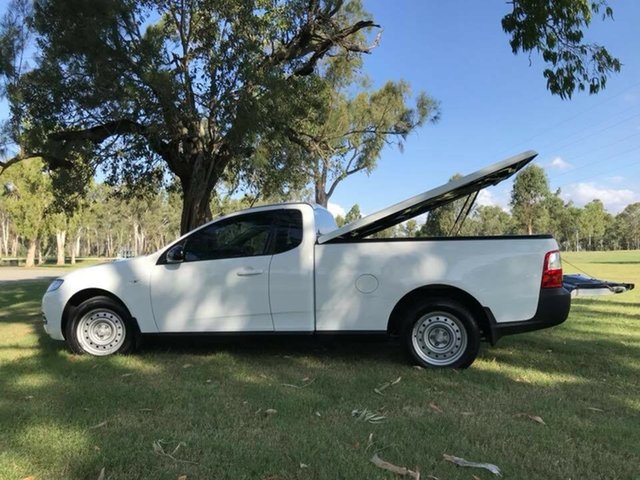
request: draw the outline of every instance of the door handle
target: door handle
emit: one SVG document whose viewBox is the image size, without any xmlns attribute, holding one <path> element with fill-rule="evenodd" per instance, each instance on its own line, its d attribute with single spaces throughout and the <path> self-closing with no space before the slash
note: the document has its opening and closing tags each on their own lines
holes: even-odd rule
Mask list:
<svg viewBox="0 0 640 480">
<path fill-rule="evenodd" d="M 259 269 L 256 269 L 249 267 L 237 271 L 237 276 L 253 276 L 260 275 L 264 273 L 264 271 Z"/>
</svg>

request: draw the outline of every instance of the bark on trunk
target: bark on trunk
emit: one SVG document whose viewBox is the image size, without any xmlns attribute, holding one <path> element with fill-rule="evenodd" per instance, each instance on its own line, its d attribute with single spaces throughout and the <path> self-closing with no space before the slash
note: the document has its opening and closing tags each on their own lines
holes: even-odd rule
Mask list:
<svg viewBox="0 0 640 480">
<path fill-rule="evenodd" d="M 12 241 L 11 248 L 11 257 L 16 258 L 18 254 L 19 239 L 19 235 L 14 236 L 14 237 Z"/>
<path fill-rule="evenodd" d="M 76 263 L 76 256 L 78 256 L 80 251 L 80 242 L 81 238 L 80 234 L 78 234 L 75 239 L 71 246 L 71 254 L 70 263 L 73 265 L 77 264 Z"/>
<path fill-rule="evenodd" d="M 5 257 L 9 257 L 9 220 L 5 218 L 4 217 L 1 223 L 2 229 L 2 245 Z"/>
<path fill-rule="evenodd" d="M 319 205 L 323 206 L 323 207 L 327 208 L 328 203 L 328 199 L 325 192 L 323 188 L 318 189 L 317 185 L 316 187 L 315 198 L 315 202 Z"/>
<path fill-rule="evenodd" d="M 25 265 L 25 267 L 33 267 L 35 264 L 35 258 L 37 243 L 37 238 L 32 239 L 28 240 L 27 249 L 27 255 Z"/>
<path fill-rule="evenodd" d="M 181 180 L 183 191 L 183 205 L 181 219 L 181 235 L 182 235 L 207 222 L 212 218 L 210 207 L 210 200 L 213 187 L 217 182 L 217 178 L 207 180 L 204 172 L 198 173 L 195 168 L 191 176 L 188 180 Z"/>
<path fill-rule="evenodd" d="M 325 190 L 327 181 L 327 176 L 328 166 L 325 161 L 322 165 L 319 163 L 315 169 L 315 183 L 314 187 L 315 193 L 315 200 L 317 204 L 327 208 L 328 202 L 328 196 Z"/>
<path fill-rule="evenodd" d="M 66 231 L 62 231 L 58 230 L 56 233 L 57 258 L 56 265 L 65 265 L 65 251 L 66 235 Z"/>
</svg>

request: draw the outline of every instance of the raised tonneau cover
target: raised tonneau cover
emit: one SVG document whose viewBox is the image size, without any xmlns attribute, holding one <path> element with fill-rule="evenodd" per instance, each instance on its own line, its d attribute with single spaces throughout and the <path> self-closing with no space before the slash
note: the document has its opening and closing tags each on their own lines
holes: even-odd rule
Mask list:
<svg viewBox="0 0 640 480">
<path fill-rule="evenodd" d="M 486 187 L 495 185 L 510 177 L 532 161 L 538 154 L 534 151 L 527 151 L 489 166 L 465 176 L 381 210 L 319 237 L 317 242 L 321 244 L 336 240 L 361 239 L 453 201 L 479 191 Z"/>
</svg>

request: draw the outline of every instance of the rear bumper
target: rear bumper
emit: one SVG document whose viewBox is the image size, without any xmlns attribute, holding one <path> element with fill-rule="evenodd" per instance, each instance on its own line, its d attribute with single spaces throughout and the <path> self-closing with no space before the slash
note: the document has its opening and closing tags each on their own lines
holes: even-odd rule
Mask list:
<svg viewBox="0 0 640 480">
<path fill-rule="evenodd" d="M 493 346 L 502 336 L 532 331 L 546 328 L 561 324 L 566 320 L 569 314 L 571 302 L 571 296 L 570 292 L 563 288 L 555 288 L 553 289 L 541 289 L 537 309 L 535 315 L 530 319 L 518 321 L 497 323 L 494 316 L 488 308 L 486 310 L 490 325 L 489 340 Z"/>
</svg>

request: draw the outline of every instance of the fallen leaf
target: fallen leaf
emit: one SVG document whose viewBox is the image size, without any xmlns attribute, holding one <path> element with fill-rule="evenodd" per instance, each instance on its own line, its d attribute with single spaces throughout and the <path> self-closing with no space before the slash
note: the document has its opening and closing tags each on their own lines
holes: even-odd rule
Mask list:
<svg viewBox="0 0 640 480">
<path fill-rule="evenodd" d="M 126 374 L 122 374 L 121 377 L 129 377 L 133 375 L 133 373 L 124 373 Z"/>
<path fill-rule="evenodd" d="M 443 454 L 443 458 L 447 461 L 463 467 L 481 468 L 485 469 L 498 476 L 502 476 L 499 467 L 493 464 L 488 463 L 484 463 L 472 462 L 459 457 L 453 456 L 454 455 Z"/>
<path fill-rule="evenodd" d="M 357 441 L 353 444 L 353 449 L 356 450 L 358 450 L 360 447 L 360 443 L 361 442 Z"/>
<path fill-rule="evenodd" d="M 413 368 L 417 370 L 423 370 L 423 367 L 416 365 L 414 365 Z"/>
<path fill-rule="evenodd" d="M 444 413 L 442 409 L 438 405 L 433 402 L 430 402 L 429 405 L 430 408 L 437 413 L 441 414 Z"/>
<path fill-rule="evenodd" d="M 596 412 L 604 412 L 604 410 L 596 407 L 586 407 L 588 410 Z"/>
<path fill-rule="evenodd" d="M 321 417 L 321 413 L 318 411 L 316 411 L 315 414 L 317 417 Z"/>
<path fill-rule="evenodd" d="M 373 412 L 365 408 L 365 409 L 361 410 L 355 409 L 352 412 L 352 416 L 356 417 L 357 420 L 362 420 L 366 422 L 374 424 L 381 423 L 385 421 L 387 417 L 377 412 Z"/>
<path fill-rule="evenodd" d="M 177 480 L 187 480 L 187 475 L 180 475 Z"/>
<path fill-rule="evenodd" d="M 106 426 L 108 422 L 106 420 L 90 427 L 87 428 L 89 429 L 94 429 L 101 428 Z"/>
<path fill-rule="evenodd" d="M 272 415 L 277 413 L 277 411 L 278 410 L 274 409 L 269 408 L 271 409 L 266 409 L 265 412 L 267 415 Z"/>
<path fill-rule="evenodd" d="M 306 382 L 310 380 L 310 377 L 306 376 L 308 377 L 301 378 L 303 379 L 300 381 L 305 382 Z"/>
<path fill-rule="evenodd" d="M 187 369 L 185 368 L 189 368 L 193 366 L 192 364 L 187 363 L 183 365 L 182 368 Z"/>
<path fill-rule="evenodd" d="M 481 480 L 480 477 L 476 476 L 477 475 L 472 475 L 473 479 L 476 480 Z"/>
<path fill-rule="evenodd" d="M 152 445 L 153 447 L 154 452 L 157 454 L 165 455 L 165 452 L 159 440 L 158 441 L 154 441 Z"/>
<path fill-rule="evenodd" d="M 164 443 L 168 443 L 161 439 L 153 442 L 152 445 L 154 453 L 160 456 L 166 457 L 177 462 L 193 464 L 197 465 L 199 463 L 191 461 L 180 459 L 174 456 L 178 451 L 182 447 L 187 445 L 183 442 L 179 442 L 172 452 L 171 454 L 167 453 L 162 445 Z"/>
<path fill-rule="evenodd" d="M 30 400 L 34 398 L 32 395 L 28 395 L 24 397 L 26 401 L 27 400 Z"/>
<path fill-rule="evenodd" d="M 527 414 L 528 413 L 519 413 L 514 415 L 515 417 L 522 418 L 527 418 L 533 421 L 542 425 L 547 425 L 544 421 L 540 416 Z"/>
<path fill-rule="evenodd" d="M 408 476 L 416 480 L 420 480 L 420 472 L 411 470 L 406 467 L 401 467 L 382 460 L 376 452 L 370 460 L 373 464 L 379 468 L 395 473 L 402 476 Z"/>
<path fill-rule="evenodd" d="M 94 450 L 98 452 L 101 451 L 100 447 L 98 446 L 94 446 Z"/>
<path fill-rule="evenodd" d="M 308 468 L 310 467 L 306 464 L 302 463 L 300 463 L 300 468 L 303 469 Z"/>
<path fill-rule="evenodd" d="M 150 408 L 140 408 L 139 411 L 142 412 L 151 412 L 154 410 Z"/>
<path fill-rule="evenodd" d="M 299 389 L 304 388 L 312 384 L 316 380 L 314 379 L 308 381 L 308 376 L 306 381 L 305 379 L 301 380 L 304 382 L 307 382 L 302 385 L 289 384 L 287 383 L 281 385 L 283 386 L 293 388 L 297 388 Z"/>
<path fill-rule="evenodd" d="M 379 395 L 383 395 L 383 391 L 388 388 L 399 383 L 401 381 L 402 377 L 398 377 L 398 378 L 390 382 L 387 382 L 380 386 L 376 388 L 374 388 L 374 392 L 378 394 Z"/>
<path fill-rule="evenodd" d="M 213 381 L 211 379 L 207 379 L 206 382 L 206 383 L 210 383 Z"/>
<path fill-rule="evenodd" d="M 470 416 L 474 415 L 474 413 L 470 411 L 464 411 L 466 412 L 461 412 L 461 415 L 466 416 Z"/>
<path fill-rule="evenodd" d="M 27 476 L 29 477 L 25 477 L 20 480 L 36 480 L 36 477 L 32 476 Z"/>
<path fill-rule="evenodd" d="M 105 478 L 105 468 L 103 467 L 100 472 L 99 477 L 98 475 L 98 480 L 104 480 Z"/>
</svg>

